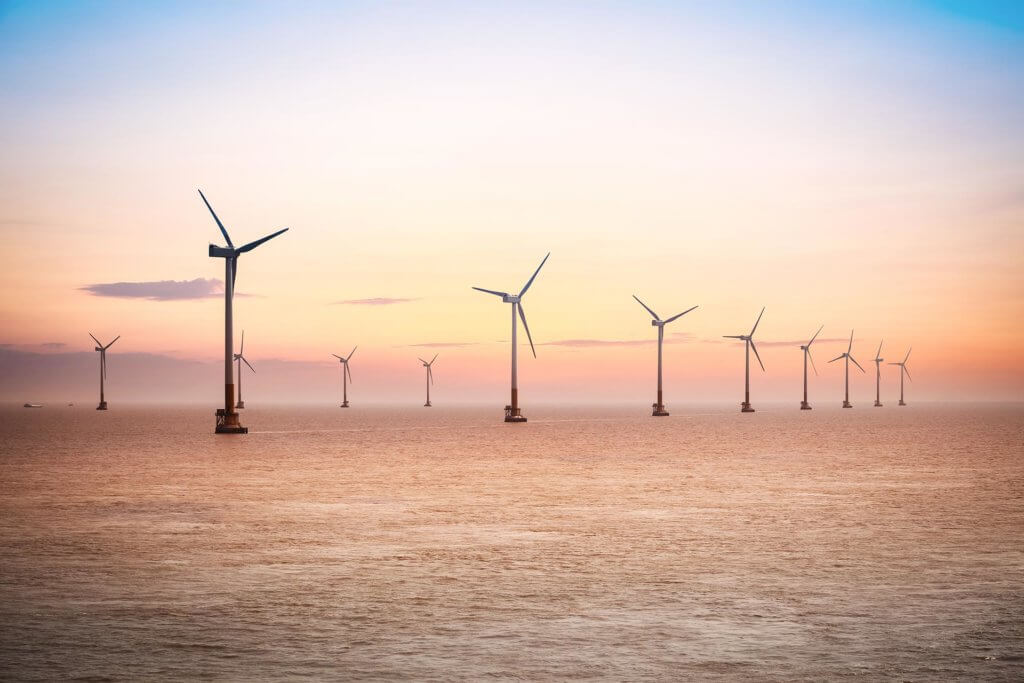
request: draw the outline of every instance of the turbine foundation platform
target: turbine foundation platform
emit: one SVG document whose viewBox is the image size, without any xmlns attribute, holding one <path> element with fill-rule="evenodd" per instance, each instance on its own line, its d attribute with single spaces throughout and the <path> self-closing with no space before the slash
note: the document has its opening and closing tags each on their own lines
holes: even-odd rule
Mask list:
<svg viewBox="0 0 1024 683">
<path fill-rule="evenodd" d="M 244 409 L 245 407 L 244 401 L 240 400 L 239 400 L 235 406 L 236 409 Z"/>
<path fill-rule="evenodd" d="M 898 403 L 899 406 L 904 406 L 907 404 L 901 399 Z"/>
<path fill-rule="evenodd" d="M 741 412 L 745 413 L 749 413 L 756 412 L 749 402 L 741 402 Z"/>
<path fill-rule="evenodd" d="M 344 408 L 348 408 L 349 406 L 349 405 L 348 401 L 344 401 L 339 407 Z"/>
<path fill-rule="evenodd" d="M 424 404 L 424 407 L 432 407 L 432 405 L 428 400 L 428 402 Z"/>
<path fill-rule="evenodd" d="M 663 404 L 654 403 L 652 406 L 652 416 L 669 416 L 669 412 L 665 408 Z"/>
<path fill-rule="evenodd" d="M 514 408 L 510 405 L 505 405 L 505 414 L 504 421 L 511 423 L 523 423 L 527 422 L 527 418 L 521 414 L 520 408 Z"/>
<path fill-rule="evenodd" d="M 800 408 L 802 410 L 812 410 L 812 408 L 809 404 L 809 403 L 805 401 L 801 401 Z"/>
<path fill-rule="evenodd" d="M 874 407 L 883 407 L 883 405 L 880 401 L 876 400 L 874 403 Z"/>
<path fill-rule="evenodd" d="M 842 406 L 844 408 L 851 408 L 853 407 L 851 403 L 845 400 L 844 399 Z"/>
<path fill-rule="evenodd" d="M 107 410 L 107 402 L 105 401 L 101 401 L 98 405 L 96 409 L 97 410 Z"/>
<path fill-rule="evenodd" d="M 216 424 L 215 433 L 220 434 L 247 434 L 249 430 L 245 427 L 240 425 L 238 413 L 232 412 L 228 412 L 223 409 L 216 410 Z"/>
</svg>

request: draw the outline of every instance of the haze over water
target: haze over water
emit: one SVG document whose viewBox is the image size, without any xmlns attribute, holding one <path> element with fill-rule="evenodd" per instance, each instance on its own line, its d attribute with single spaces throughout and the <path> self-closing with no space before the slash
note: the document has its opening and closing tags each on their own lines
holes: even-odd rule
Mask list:
<svg viewBox="0 0 1024 683">
<path fill-rule="evenodd" d="M 727 407 L 671 406 L 673 417 L 654 420 L 635 407 L 570 411 L 528 405 L 529 424 L 505 425 L 495 409 L 246 409 L 249 436 L 231 439 L 212 435 L 212 408 L 117 408 L 103 414 L 89 407 L 0 410 L 0 464 L 5 493 L 0 500 L 0 676 L 6 679 L 360 678 L 480 679 L 492 676 L 820 680 L 855 675 L 867 678 L 1013 680 L 1024 665 L 1024 464 L 1021 407 L 926 405 L 846 410 L 824 406 L 803 414 L 794 405 L 761 407 L 753 417 Z"/>
</svg>

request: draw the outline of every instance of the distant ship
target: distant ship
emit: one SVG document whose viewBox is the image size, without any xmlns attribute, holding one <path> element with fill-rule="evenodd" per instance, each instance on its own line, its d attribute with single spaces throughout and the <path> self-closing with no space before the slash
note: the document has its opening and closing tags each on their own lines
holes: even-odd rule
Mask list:
<svg viewBox="0 0 1024 683">
<path fill-rule="evenodd" d="M 43 404 L 31 403 L 26 403 L 22 406 L 25 408 L 41 408 Z"/>
</svg>

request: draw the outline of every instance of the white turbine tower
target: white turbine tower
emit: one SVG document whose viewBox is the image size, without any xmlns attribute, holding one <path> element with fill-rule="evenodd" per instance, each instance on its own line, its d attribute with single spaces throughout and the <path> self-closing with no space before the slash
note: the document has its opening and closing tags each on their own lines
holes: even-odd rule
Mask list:
<svg viewBox="0 0 1024 683">
<path fill-rule="evenodd" d="M 430 387 L 433 383 L 432 370 L 432 365 L 438 356 L 440 354 L 435 354 L 434 358 L 428 362 L 421 358 L 418 358 L 426 369 L 426 402 L 423 407 L 431 407 L 430 394 Z"/>
<path fill-rule="evenodd" d="M 505 407 L 505 422 L 525 422 L 528 420 L 521 414 L 518 402 L 517 367 L 517 313 L 522 322 L 535 358 L 536 354 L 525 315 L 522 308 L 521 300 L 532 284 L 537 275 L 550 255 L 550 251 L 544 258 L 534 273 L 519 293 L 514 295 L 503 292 L 476 287 L 472 287 L 473 289 L 501 297 L 503 302 L 512 305 L 511 367 L 511 403 Z"/>
<path fill-rule="evenodd" d="M 810 352 L 810 347 L 823 328 L 823 324 L 806 345 L 801 345 L 800 348 L 803 352 L 803 399 L 800 405 L 800 410 L 811 410 L 808 400 L 808 376 L 807 372 L 808 360 L 810 360 L 811 366 L 814 371 L 815 375 L 817 375 L 816 367 L 814 365 L 813 358 Z"/>
<path fill-rule="evenodd" d="M 121 337 L 119 335 L 107 345 L 103 345 L 95 336 L 90 333 L 89 335 L 96 343 L 95 351 L 100 352 L 100 400 L 96 410 L 107 410 L 107 404 L 104 393 L 104 383 L 106 375 L 106 361 L 105 357 L 106 351 Z"/>
<path fill-rule="evenodd" d="M 876 352 L 876 356 L 873 360 L 876 365 L 876 399 L 874 403 L 874 407 L 882 407 L 883 405 L 880 401 L 880 366 L 884 360 L 880 355 L 880 353 L 884 339 L 881 340 L 877 351 Z"/>
<path fill-rule="evenodd" d="M 847 352 L 844 353 L 828 362 L 831 363 L 841 359 L 846 359 L 845 368 L 845 395 L 842 408 L 852 408 L 852 405 L 849 401 L 849 363 L 852 361 L 862 372 L 866 372 L 851 355 L 853 335 L 853 330 L 851 330 L 851 334 Z"/>
<path fill-rule="evenodd" d="M 289 230 L 285 228 L 236 249 L 224 226 L 201 191 L 199 193 L 218 226 L 227 243 L 227 248 L 209 244 L 208 257 L 224 258 L 225 262 L 225 314 L 224 375 L 225 379 L 224 408 L 216 410 L 216 433 L 246 434 L 249 430 L 240 424 L 239 416 L 234 407 L 235 392 L 232 363 L 233 357 L 233 327 L 232 306 L 237 272 L 238 256 Z"/>
<path fill-rule="evenodd" d="M 764 306 L 749 334 L 745 335 L 725 335 L 724 338 L 733 338 L 745 341 L 746 348 L 745 361 L 745 393 L 744 400 L 741 404 L 741 412 L 755 412 L 750 403 L 750 391 L 749 372 L 750 366 L 749 359 L 751 347 L 763 371 L 764 367 L 753 341 L 753 336 L 759 323 L 765 309 Z"/>
<path fill-rule="evenodd" d="M 663 398 L 662 362 L 663 350 L 664 326 L 697 308 L 699 306 L 695 306 L 666 320 L 661 320 L 657 314 L 634 294 L 633 297 L 645 309 L 649 312 L 652 317 L 651 325 L 657 327 L 658 332 L 657 347 L 657 400 L 652 406 L 652 416 L 668 416 L 669 414 L 664 407 Z"/>
<path fill-rule="evenodd" d="M 238 409 L 244 409 L 245 407 L 242 395 L 242 376 L 241 363 L 244 362 L 255 374 L 255 369 L 244 356 L 244 329 L 242 332 L 240 351 L 233 355 L 237 365 L 238 391 L 238 400 L 235 407 Z"/>
<path fill-rule="evenodd" d="M 349 361 L 358 347 L 356 345 L 347 357 L 338 356 L 337 354 L 331 354 L 338 359 L 342 366 L 343 401 L 340 408 L 349 408 L 349 403 L 347 399 L 347 382 L 352 381 L 352 376 L 349 367 Z"/>
<path fill-rule="evenodd" d="M 898 405 L 901 406 L 905 406 L 904 397 L 904 380 L 903 382 L 904 375 L 912 381 L 909 371 L 906 366 L 907 361 L 912 350 L 912 348 L 908 350 L 903 362 L 891 362 L 888 364 L 900 366 L 900 397 Z"/>
</svg>

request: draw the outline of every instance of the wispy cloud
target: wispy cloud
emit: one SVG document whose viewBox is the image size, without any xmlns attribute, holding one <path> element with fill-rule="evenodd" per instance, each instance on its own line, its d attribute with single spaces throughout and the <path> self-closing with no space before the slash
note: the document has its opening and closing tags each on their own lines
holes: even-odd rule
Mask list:
<svg viewBox="0 0 1024 683">
<path fill-rule="evenodd" d="M 808 339 L 785 341 L 760 341 L 755 337 L 755 344 L 761 347 L 771 347 L 794 346 L 798 347 L 807 343 Z M 819 338 L 814 343 L 836 343 L 840 342 L 845 343 L 849 343 L 849 337 L 843 338 Z M 733 340 L 738 342 L 739 340 Z"/>
<path fill-rule="evenodd" d="M 450 348 L 471 346 L 477 344 L 477 342 L 431 342 L 427 343 L 410 344 L 407 346 L 414 347 L 439 348 Z"/>
<path fill-rule="evenodd" d="M 358 305 L 379 306 L 396 304 L 409 302 L 418 300 L 418 298 L 402 298 L 380 297 L 357 299 L 343 300 L 331 302 L 331 305 Z"/>
<path fill-rule="evenodd" d="M 96 296 L 122 298 L 139 298 L 158 301 L 201 299 L 222 295 L 224 290 L 223 282 L 217 279 L 198 278 L 190 281 L 178 281 L 170 280 L 147 282 L 124 282 L 92 284 L 79 288 Z M 237 292 L 237 296 L 245 296 Z"/>
<path fill-rule="evenodd" d="M 536 345 L 545 346 L 558 346 L 575 348 L 606 347 L 614 346 L 623 347 L 648 345 L 653 343 L 657 340 L 652 339 L 642 340 L 614 340 L 592 339 L 568 339 L 537 343 Z"/>
</svg>

